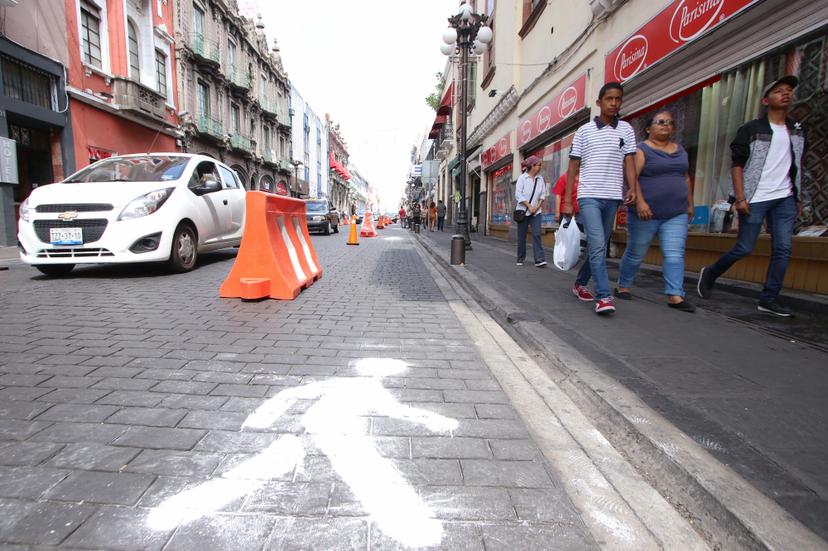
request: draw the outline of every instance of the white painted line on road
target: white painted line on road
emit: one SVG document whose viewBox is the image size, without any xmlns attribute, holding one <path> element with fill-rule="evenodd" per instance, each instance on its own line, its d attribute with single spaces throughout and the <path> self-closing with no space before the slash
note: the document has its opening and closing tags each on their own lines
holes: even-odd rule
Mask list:
<svg viewBox="0 0 828 551">
<path fill-rule="evenodd" d="M 526 423 L 534 433 L 544 454 L 559 473 L 569 495 L 599 545 L 606 549 L 619 550 L 667 549 L 700 550 L 709 549 L 704 541 L 661 495 L 641 478 L 632 466 L 619 454 L 570 399 L 494 320 L 461 288 L 441 275 L 430 258 L 418 247 L 418 252 L 456 315 L 479 349 L 480 354 Z"/>
</svg>

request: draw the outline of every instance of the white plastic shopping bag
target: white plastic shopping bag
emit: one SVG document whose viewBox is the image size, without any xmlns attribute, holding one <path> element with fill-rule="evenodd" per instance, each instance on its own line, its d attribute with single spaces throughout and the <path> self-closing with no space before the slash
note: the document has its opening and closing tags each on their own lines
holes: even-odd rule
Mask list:
<svg viewBox="0 0 828 551">
<path fill-rule="evenodd" d="M 573 217 L 564 220 L 555 234 L 555 244 L 553 254 L 553 264 L 560 270 L 565 271 L 569 270 L 577 264 L 580 254 L 580 240 L 581 234 Z"/>
</svg>

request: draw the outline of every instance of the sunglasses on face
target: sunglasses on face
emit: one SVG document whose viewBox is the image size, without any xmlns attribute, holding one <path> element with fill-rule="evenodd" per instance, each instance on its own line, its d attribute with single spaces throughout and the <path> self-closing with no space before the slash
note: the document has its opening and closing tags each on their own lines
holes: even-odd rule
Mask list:
<svg viewBox="0 0 828 551">
<path fill-rule="evenodd" d="M 675 121 L 671 119 L 657 119 L 653 121 L 653 123 L 660 126 L 667 126 L 674 127 L 675 125 Z"/>
</svg>

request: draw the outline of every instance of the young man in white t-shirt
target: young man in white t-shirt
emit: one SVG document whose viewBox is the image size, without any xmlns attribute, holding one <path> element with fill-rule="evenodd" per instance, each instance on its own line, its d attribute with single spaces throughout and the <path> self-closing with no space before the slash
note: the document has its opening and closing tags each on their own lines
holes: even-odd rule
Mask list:
<svg viewBox="0 0 828 551">
<path fill-rule="evenodd" d="M 699 296 L 709 298 L 712 294 L 716 279 L 726 272 L 735 262 L 751 253 L 765 221 L 771 234 L 771 257 L 764 287 L 761 293 L 758 306 L 759 311 L 790 318 L 792 312 L 777 302 L 783 283 L 792 246 L 792 239 L 795 222 L 801 211 L 803 197 L 801 186 L 802 163 L 805 147 L 805 136 L 801 124 L 788 117 L 793 102 L 794 90 L 799 83 L 796 77 L 787 75 L 771 83 L 764 89 L 762 102 L 767 108 L 767 115 L 749 122 L 740 127 L 731 145 L 732 155 L 731 175 L 733 188 L 734 207 L 739 216 L 739 230 L 736 245 L 712 264 L 701 269 L 697 286 Z"/>
<path fill-rule="evenodd" d="M 561 213 L 565 216 L 571 216 L 573 211 L 572 196 L 576 173 L 579 177 L 577 200 L 588 243 L 588 260 L 595 286 L 595 296 L 587 288 L 589 270 L 581 269 L 572 290 L 579 299 L 589 301 L 595 300 L 595 312 L 600 315 L 607 315 L 616 311 L 610 292 L 606 263 L 606 248 L 618 208 L 623 200 L 625 204 L 631 204 L 635 198 L 633 191 L 637 176 L 634 163 L 636 143 L 633 128 L 626 122 L 618 119 L 623 99 L 623 87 L 618 82 L 610 82 L 601 87 L 597 103 L 601 114 L 577 130 L 570 150 L 566 189 L 561 206 Z M 628 190 L 625 197 L 624 185 L 625 175 L 628 182 Z"/>
</svg>

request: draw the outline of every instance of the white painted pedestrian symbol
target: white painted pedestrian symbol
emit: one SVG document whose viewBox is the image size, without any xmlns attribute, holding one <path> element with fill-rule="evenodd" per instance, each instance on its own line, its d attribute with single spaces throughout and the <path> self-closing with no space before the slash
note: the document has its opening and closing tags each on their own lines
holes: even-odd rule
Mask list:
<svg viewBox="0 0 828 551">
<path fill-rule="evenodd" d="M 371 436 L 365 434 L 365 422 L 369 415 L 384 416 L 420 424 L 435 432 L 449 432 L 457 428 L 458 421 L 435 413 L 401 404 L 381 384 L 381 377 L 403 373 L 407 368 L 406 362 L 388 358 L 365 358 L 352 363 L 360 376 L 326 380 L 285 390 L 263 404 L 244 421 L 243 429 L 269 429 L 299 400 L 316 400 L 302 417 L 302 424 L 315 445 L 328 457 L 333 468 L 350 488 L 383 533 L 405 545 L 413 547 L 438 545 L 442 539 L 442 524 L 391 462 L 379 454 Z M 220 509 L 232 501 L 251 493 L 271 479 L 281 476 L 302 465 L 306 453 L 300 437 L 285 434 L 259 454 L 216 478 L 169 498 L 149 513 L 148 522 L 153 529 L 169 529 Z"/>
</svg>

